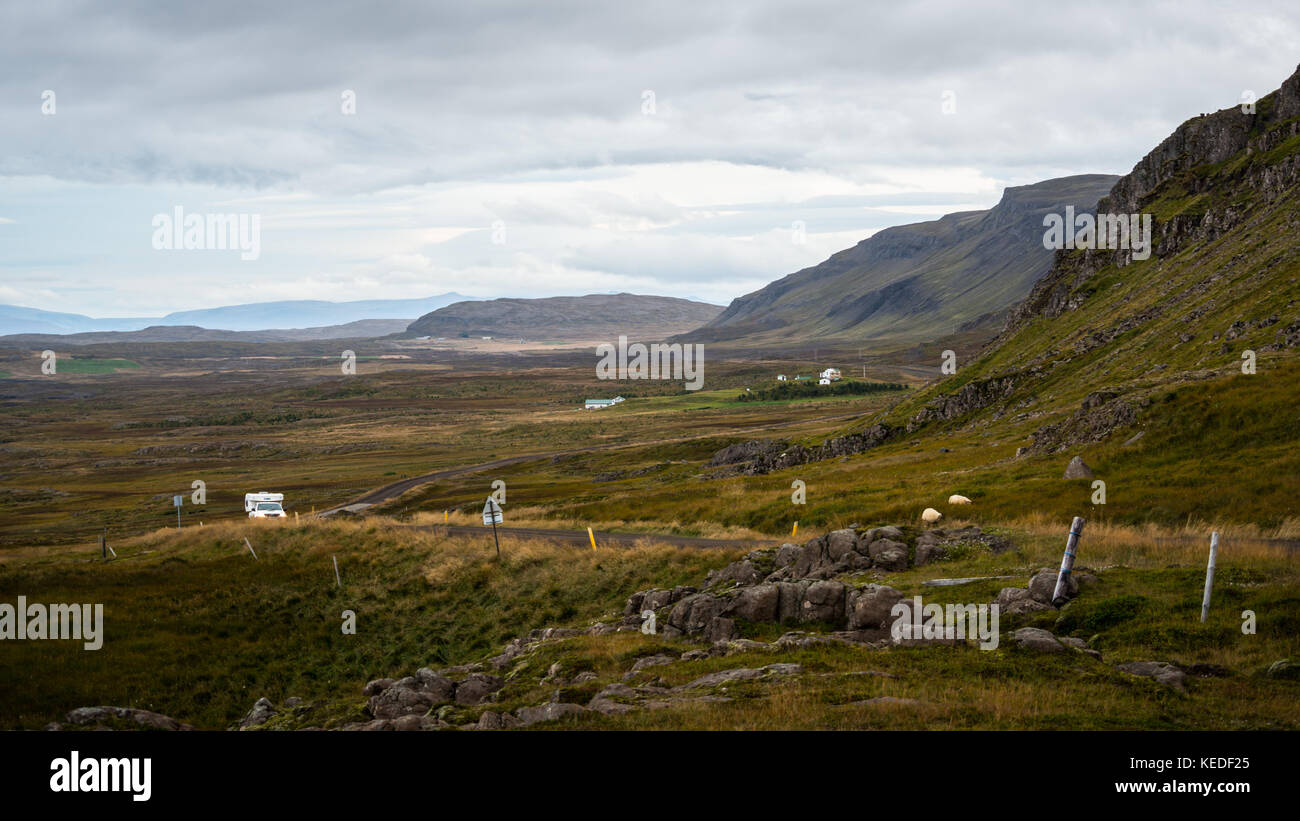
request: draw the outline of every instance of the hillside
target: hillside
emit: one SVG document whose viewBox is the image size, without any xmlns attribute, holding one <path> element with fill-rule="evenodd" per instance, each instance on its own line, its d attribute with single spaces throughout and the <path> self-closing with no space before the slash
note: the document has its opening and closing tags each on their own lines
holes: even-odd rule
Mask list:
<svg viewBox="0 0 1300 821">
<path fill-rule="evenodd" d="M 1110 487 L 1110 497 L 1093 515 L 1119 515 L 1128 521 L 1173 523 L 1190 519 L 1248 521 L 1278 527 L 1294 521 L 1296 493 L 1300 493 L 1300 419 L 1294 408 L 1300 389 L 1300 212 L 1300 77 L 1297 73 L 1247 115 L 1238 106 L 1189 120 L 1139 162 L 1097 206 L 1101 212 L 1152 214 L 1154 251 L 1145 261 L 1124 250 L 1064 250 L 981 355 L 884 413 L 861 418 L 831 440 L 776 450 L 735 468 L 754 475 L 870 450 L 869 460 L 892 459 L 923 442 L 943 441 L 949 450 L 962 448 L 960 482 L 993 513 L 1032 509 L 1075 510 L 1089 494 L 1063 488 L 1060 477 L 1069 455 L 1080 455 Z M 951 482 L 952 475 L 918 461 L 936 478 Z"/>
<path fill-rule="evenodd" d="M 522 338 L 530 340 L 576 340 L 613 339 L 622 334 L 639 341 L 655 341 L 694 329 L 710 321 L 722 310 L 719 306 L 677 298 L 623 293 L 534 299 L 509 298 L 459 303 L 439 309 L 419 318 L 407 328 L 408 335 L 444 337 L 469 336 L 497 336 Z"/>
<path fill-rule="evenodd" d="M 1091 209 L 1118 177 L 1098 174 L 1061 178 L 1019 187 L 1008 187 L 998 205 L 989 210 L 954 213 L 934 221 L 890 227 L 812 267 L 796 272 L 738 299 L 706 327 L 691 335 L 692 341 L 732 341 L 754 345 L 786 343 L 792 336 L 827 341 L 884 338 L 908 341 L 927 340 L 991 318 L 1023 299 L 1052 263 L 1052 252 L 1042 248 L 1042 216 L 1071 205 L 1080 211 Z"/>
<path fill-rule="evenodd" d="M 188 325 L 157 325 L 134 331 L 106 331 L 63 334 L 41 334 L 31 333 L 0 336 L 0 345 L 34 348 L 66 345 L 81 346 L 90 345 L 171 342 L 280 342 L 370 338 L 402 333 L 408 321 L 401 319 L 368 319 L 337 325 L 292 329 L 270 329 L 254 331 L 235 331 L 212 329 Z"/>
<path fill-rule="evenodd" d="M 409 320 L 440 307 L 471 298 L 452 292 L 421 299 L 383 299 L 336 302 L 317 300 L 294 300 L 253 303 L 170 313 L 162 317 L 96 318 L 78 314 L 54 312 L 13 305 L 0 305 L 0 335 L 35 334 L 71 334 L 138 331 L 161 326 L 186 326 L 229 331 L 259 331 L 267 329 L 300 329 L 311 330 L 369 320 Z"/>
</svg>

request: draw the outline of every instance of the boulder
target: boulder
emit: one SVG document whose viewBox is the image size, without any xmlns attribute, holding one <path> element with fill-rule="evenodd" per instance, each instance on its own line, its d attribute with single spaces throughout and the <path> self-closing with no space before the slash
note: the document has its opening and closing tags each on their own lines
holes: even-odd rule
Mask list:
<svg viewBox="0 0 1300 821">
<path fill-rule="evenodd" d="M 793 582 L 778 582 L 779 597 L 777 621 L 781 623 L 788 623 L 798 621 L 801 615 L 805 592 L 812 582 L 808 580 Z"/>
<path fill-rule="evenodd" d="M 114 718 L 132 721 L 145 729 L 171 731 L 189 731 L 195 729 L 191 726 L 164 715 L 143 709 L 112 706 L 95 706 L 74 709 L 65 715 L 66 723 L 80 725 L 96 724 Z"/>
<path fill-rule="evenodd" d="M 894 605 L 903 598 L 902 593 L 890 587 L 881 585 L 870 585 L 849 592 L 846 597 L 846 612 L 849 630 L 864 630 L 887 629 L 892 620 L 891 611 Z"/>
<path fill-rule="evenodd" d="M 1051 632 L 1039 628 L 1025 627 L 1014 631 L 1013 637 L 1021 648 L 1038 652 L 1053 653 L 1063 653 L 1066 649 Z"/>
<path fill-rule="evenodd" d="M 1078 456 L 1074 456 L 1067 465 L 1063 477 L 1065 479 L 1093 478 L 1094 474 L 1091 468 Z"/>
<path fill-rule="evenodd" d="M 1038 601 L 1031 596 L 1030 591 L 1026 588 L 1008 588 L 1001 589 L 994 602 L 998 605 L 1000 613 L 1014 615 L 1019 615 L 1051 609 L 1049 605 Z"/>
<path fill-rule="evenodd" d="M 753 623 L 775 621 L 778 617 L 780 597 L 779 585 L 772 583 L 766 583 L 745 588 L 739 592 L 726 609 L 727 614 Z"/>
<path fill-rule="evenodd" d="M 798 560 L 803 550 L 802 546 L 787 543 L 782 545 L 777 551 L 775 557 L 775 567 L 779 569 L 795 564 Z"/>
<path fill-rule="evenodd" d="M 274 704 L 268 699 L 264 697 L 258 699 L 250 711 L 237 725 L 240 730 L 263 725 L 275 715 Z"/>
<path fill-rule="evenodd" d="M 846 585 L 835 581 L 815 581 L 809 585 L 805 591 L 800 607 L 799 621 L 804 622 L 816 621 L 823 622 L 840 623 L 844 617 Z"/>
<path fill-rule="evenodd" d="M 488 700 L 491 694 L 501 689 L 504 685 L 504 678 L 484 673 L 474 673 L 456 685 L 454 691 L 456 703 L 463 705 L 476 705 Z"/>
<path fill-rule="evenodd" d="M 715 615 L 719 615 L 726 601 L 708 593 L 696 593 L 687 596 L 679 601 L 672 609 L 667 622 L 668 626 L 686 634 L 701 632 Z"/>
<path fill-rule="evenodd" d="M 1053 604 L 1052 599 L 1056 584 L 1059 570 L 1046 568 L 1038 570 L 1028 583 L 1028 588 L 1030 595 L 1034 600 L 1047 604 Z M 1072 574 L 1066 578 L 1063 594 L 1067 600 L 1077 597 L 1078 593 L 1078 585 Z"/>
<path fill-rule="evenodd" d="M 1185 692 L 1185 685 L 1186 675 L 1179 667 L 1166 662 L 1142 661 L 1119 664 L 1117 669 L 1135 676 L 1148 677 L 1155 679 L 1158 683 L 1168 686 L 1180 692 Z"/>
<path fill-rule="evenodd" d="M 705 627 L 703 638 L 710 643 L 721 641 L 727 641 L 739 637 L 739 633 L 733 620 L 722 616 L 714 616 Z"/>
<path fill-rule="evenodd" d="M 528 726 L 538 723 L 558 720 L 570 715 L 577 715 L 588 712 L 587 708 L 577 704 L 552 702 L 533 707 L 525 707 L 517 710 L 516 714 L 521 726 Z"/>
<path fill-rule="evenodd" d="M 826 552 L 831 562 L 836 562 L 848 554 L 854 553 L 857 549 L 858 540 L 853 530 L 847 529 L 841 529 L 830 532 L 826 538 Z"/>
</svg>

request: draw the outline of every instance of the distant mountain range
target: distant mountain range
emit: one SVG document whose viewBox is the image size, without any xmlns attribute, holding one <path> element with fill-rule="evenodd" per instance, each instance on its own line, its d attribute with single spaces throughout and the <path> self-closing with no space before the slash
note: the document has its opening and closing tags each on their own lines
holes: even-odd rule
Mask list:
<svg viewBox="0 0 1300 821">
<path fill-rule="evenodd" d="M 721 306 L 678 298 L 623 293 L 529 299 L 509 298 L 459 303 L 440 308 L 412 322 L 407 331 L 407 336 L 460 337 L 498 336 L 505 338 L 522 338 L 534 341 L 561 341 L 614 340 L 621 334 L 635 341 L 656 341 L 697 328 L 715 318 L 722 310 Z"/>
<path fill-rule="evenodd" d="M 754 346 L 781 345 L 800 339 L 859 342 L 872 339 L 929 340 L 979 322 L 992 325 L 1001 313 L 1025 298 L 1053 263 L 1053 251 L 1043 248 L 1043 216 L 1073 206 L 1079 213 L 1090 211 L 1120 177 L 1091 173 L 1005 189 L 1001 202 L 990 210 L 953 213 L 936 220 L 887 228 L 815 266 L 793 273 L 733 302 L 716 319 L 690 335 L 695 342 L 736 342 Z"/>
<path fill-rule="evenodd" d="M 421 299 L 365 300 L 346 302 L 303 300 L 265 302 L 170 313 L 162 317 L 124 318 L 94 318 L 78 314 L 62 313 L 11 305 L 0 305 L 0 335 L 25 334 L 70 334 L 137 331 L 162 326 L 191 326 L 218 331 L 261 331 L 269 329 L 318 329 L 369 320 L 411 320 L 443 306 L 475 298 L 450 292 Z M 401 327 L 394 327 L 389 332 L 399 331 Z"/>
</svg>

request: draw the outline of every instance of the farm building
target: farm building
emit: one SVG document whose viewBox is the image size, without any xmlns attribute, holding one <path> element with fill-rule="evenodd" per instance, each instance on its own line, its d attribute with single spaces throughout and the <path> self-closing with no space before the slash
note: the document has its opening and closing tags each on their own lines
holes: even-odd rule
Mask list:
<svg viewBox="0 0 1300 821">
<path fill-rule="evenodd" d="M 611 399 L 585 399 L 584 409 L 600 409 L 613 406 L 626 400 L 621 396 L 617 396 Z"/>
<path fill-rule="evenodd" d="M 842 375 L 840 370 L 836 368 L 826 368 L 820 375 L 822 380 L 826 380 L 828 381 L 821 384 L 826 384 L 830 381 L 837 381 L 841 379 Z"/>
</svg>

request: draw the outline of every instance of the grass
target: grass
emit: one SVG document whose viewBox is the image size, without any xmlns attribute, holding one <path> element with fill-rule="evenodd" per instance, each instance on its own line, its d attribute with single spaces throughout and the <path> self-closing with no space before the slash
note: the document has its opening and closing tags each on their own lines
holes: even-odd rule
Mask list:
<svg viewBox="0 0 1300 821">
<path fill-rule="evenodd" d="M 88 652 L 71 642 L 17 642 L 0 655 L 0 675 L 8 682 L 0 722 L 11 728 L 37 728 L 74 707 L 108 703 L 152 709 L 206 728 L 220 729 L 238 720 L 257 698 L 305 698 L 306 706 L 277 717 L 275 727 L 331 726 L 363 719 L 361 688 L 370 679 L 480 660 L 531 628 L 617 621 L 626 596 L 639 589 L 698 583 L 707 572 L 741 556 L 739 551 L 701 551 L 648 546 L 594 551 L 503 537 L 500 564 L 488 538 L 452 538 L 378 520 L 244 523 L 153 533 L 118 546 L 119 560 L 106 562 L 84 549 L 35 547 L 11 553 L 0 569 L 0 599 L 105 603 L 106 637 L 102 651 Z M 1003 618 L 999 649 L 825 647 L 705 659 L 650 668 L 641 678 L 673 687 L 715 670 L 780 662 L 801 664 L 806 672 L 793 681 L 752 682 L 704 692 L 734 699 L 722 704 L 689 703 L 617 717 L 584 716 L 559 723 L 560 728 L 641 729 L 1061 729 L 1297 729 L 1294 707 L 1300 683 L 1262 675 L 1270 662 L 1300 654 L 1300 565 L 1294 553 L 1231 533 L 1220 556 L 1211 621 L 1198 623 L 1205 545 L 1176 542 L 1184 533 L 1112 525 L 1085 530 L 1078 561 L 1101 578 L 1062 612 Z M 690 642 L 636 633 L 581 637 L 549 643 L 514 662 L 498 704 L 445 711 L 447 720 L 472 721 L 485 709 L 504 710 L 546 702 L 559 686 L 562 699 L 585 702 L 642 656 L 691 650 Z M 999 529 L 1014 538 L 1019 550 L 995 556 L 983 552 L 877 579 L 937 603 L 983 601 L 1059 559 L 1062 533 L 1033 516 Z M 1150 659 L 1222 667 L 1227 675 L 1193 680 L 1189 697 L 1115 671 L 1116 662 Z M 1016 648 L 1008 633 L 1025 624 L 1087 639 L 1105 654 L 1104 664 L 1082 655 L 1040 656 Z M 1016 578 L 947 588 L 924 587 L 926 578 L 1006 574 Z M 598 680 L 578 685 L 542 682 L 555 663 L 568 679 L 590 670 Z M 880 695 L 917 700 L 917 705 L 853 705 Z M 345 637 L 339 629 L 345 608 L 357 612 L 358 634 Z M 1258 614 L 1257 634 L 1242 634 L 1240 613 L 1249 608 Z M 755 634 L 770 640 L 791 627 L 761 624 Z M 344 588 L 335 588 L 331 556 L 338 556 Z M 258 561 L 243 547 L 244 535 L 256 546 Z"/>
</svg>

